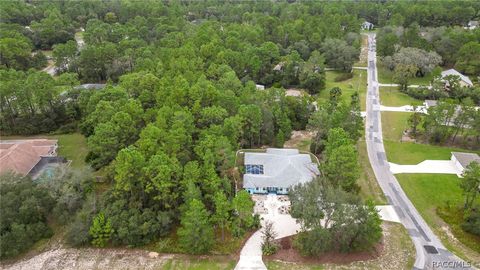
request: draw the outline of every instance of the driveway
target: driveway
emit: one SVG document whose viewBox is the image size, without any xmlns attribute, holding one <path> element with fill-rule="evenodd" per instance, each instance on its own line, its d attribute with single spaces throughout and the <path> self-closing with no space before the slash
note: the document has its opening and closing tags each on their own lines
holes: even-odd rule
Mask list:
<svg viewBox="0 0 480 270">
<path fill-rule="evenodd" d="M 401 165 L 389 162 L 390 167 L 390 171 L 394 174 L 405 173 L 422 173 L 445 174 L 454 174 L 461 175 L 462 173 L 454 164 L 451 160 L 426 160 L 416 165 Z"/>
<path fill-rule="evenodd" d="M 273 226 L 274 230 L 277 234 L 276 240 L 277 239 L 297 234 L 300 229 L 300 225 L 296 221 L 286 210 L 291 206 L 287 196 L 279 196 L 272 194 L 267 195 L 253 195 L 252 199 L 255 201 L 255 212 L 260 214 L 262 227 L 249 238 L 240 253 L 240 259 L 235 268 L 236 270 L 245 269 L 252 270 L 263 269 L 267 269 L 262 260 L 262 252 L 261 250 L 263 226 L 267 220 L 273 222 Z"/>
<path fill-rule="evenodd" d="M 374 105 L 373 108 L 373 110 L 387 111 L 396 112 L 413 112 L 414 110 L 413 106 L 409 105 L 400 106 L 398 107 L 394 107 L 379 105 Z M 425 107 L 426 106 L 417 106 L 417 112 L 426 113 L 427 111 Z"/>
</svg>

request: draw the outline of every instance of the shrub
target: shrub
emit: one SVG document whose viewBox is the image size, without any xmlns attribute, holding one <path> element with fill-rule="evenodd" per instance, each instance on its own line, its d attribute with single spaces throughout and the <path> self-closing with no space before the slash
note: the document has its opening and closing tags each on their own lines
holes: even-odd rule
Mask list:
<svg viewBox="0 0 480 270">
<path fill-rule="evenodd" d="M 348 72 L 350 73 L 343 73 L 335 77 L 334 81 L 336 82 L 340 82 L 353 78 L 354 75 L 353 72 Z"/>
</svg>

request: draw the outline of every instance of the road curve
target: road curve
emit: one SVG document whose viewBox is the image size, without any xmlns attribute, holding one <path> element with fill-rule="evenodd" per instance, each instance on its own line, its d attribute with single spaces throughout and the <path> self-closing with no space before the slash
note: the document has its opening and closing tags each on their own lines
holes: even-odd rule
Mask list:
<svg viewBox="0 0 480 270">
<path fill-rule="evenodd" d="M 376 65 L 376 56 L 375 33 L 368 34 L 368 82 L 366 104 L 367 105 L 365 130 L 366 128 L 366 142 L 369 159 L 377 180 L 389 203 L 393 205 L 404 226 L 407 230 L 414 244 L 416 251 L 416 257 L 413 269 L 474 269 L 469 263 L 463 261 L 448 251 L 427 224 L 418 212 L 404 192 L 395 177 L 390 171 L 384 148 L 382 132 L 380 107 L 379 86 Z"/>
</svg>

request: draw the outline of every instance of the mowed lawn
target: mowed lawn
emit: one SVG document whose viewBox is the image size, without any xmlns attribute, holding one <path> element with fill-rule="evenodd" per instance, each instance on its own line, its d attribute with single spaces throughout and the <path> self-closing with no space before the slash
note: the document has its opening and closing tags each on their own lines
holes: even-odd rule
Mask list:
<svg viewBox="0 0 480 270">
<path fill-rule="evenodd" d="M 1 138 L 2 140 L 17 139 L 31 139 L 36 138 L 53 139 L 57 139 L 59 147 L 58 150 L 58 155 L 67 158 L 68 160 L 72 160 L 71 166 L 75 168 L 80 168 L 86 166 L 85 159 L 88 152 L 86 141 L 85 137 L 79 133 L 71 133 L 73 134 L 45 135 L 23 136 L 2 136 Z"/>
<path fill-rule="evenodd" d="M 444 221 L 448 224 L 451 231 L 458 240 L 476 252 L 480 252 L 480 237 L 467 233 L 460 228 L 463 221 L 461 213 L 461 208 L 464 201 L 462 190 L 459 185 L 460 179 L 456 175 L 440 174 L 400 174 L 396 176 L 402 187 L 402 188 L 425 220 L 447 246 L 465 257 L 465 252 L 469 252 L 460 247 L 456 243 L 451 242 L 446 232 L 442 227 Z M 474 256 L 479 254 L 471 253 L 467 258 Z"/>
<path fill-rule="evenodd" d="M 386 106 L 397 107 L 407 105 L 422 105 L 423 101 L 411 97 L 406 94 L 399 91 L 397 87 L 380 87 L 380 100 L 382 105 Z"/>
<path fill-rule="evenodd" d="M 449 160 L 451 156 L 451 152 L 476 152 L 458 148 L 447 147 L 424 144 L 408 142 L 397 142 L 385 140 L 384 143 L 388 160 L 390 162 L 401 164 L 417 164 L 427 159 L 432 160 Z"/>
<path fill-rule="evenodd" d="M 434 160 L 449 160 L 451 156 L 451 152 L 476 152 L 464 149 L 452 147 L 448 147 L 425 144 L 409 142 L 401 142 L 403 131 L 408 128 L 408 117 L 413 113 L 397 112 L 382 112 L 381 115 L 383 138 L 388 161 L 399 164 L 417 164 L 427 159 Z"/>
<path fill-rule="evenodd" d="M 408 128 L 408 118 L 414 113 L 404 112 L 381 112 L 382 132 L 384 140 L 399 141 L 401 140 L 403 132 Z"/>
<path fill-rule="evenodd" d="M 329 96 L 329 92 L 331 88 L 338 87 L 342 89 L 342 100 L 349 102 L 350 101 L 350 97 L 354 92 L 358 91 L 360 95 L 361 105 L 361 110 L 366 110 L 366 103 L 365 105 L 366 96 L 367 72 L 364 70 L 354 70 L 353 73 L 354 74 L 353 78 L 339 82 L 335 82 L 335 78 L 340 75 L 345 73 L 340 71 L 326 71 L 326 85 L 325 89 L 321 90 L 318 96 L 319 99 L 328 100 Z"/>
</svg>

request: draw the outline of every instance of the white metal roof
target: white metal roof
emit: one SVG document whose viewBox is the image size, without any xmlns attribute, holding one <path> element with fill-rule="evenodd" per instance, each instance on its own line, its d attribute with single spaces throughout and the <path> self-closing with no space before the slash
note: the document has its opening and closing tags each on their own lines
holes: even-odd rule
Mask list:
<svg viewBox="0 0 480 270">
<path fill-rule="evenodd" d="M 276 187 L 287 188 L 295 185 L 299 183 L 304 183 L 312 180 L 315 176 L 319 175 L 317 164 L 312 162 L 310 155 L 306 154 L 300 154 L 297 149 L 268 148 L 265 153 L 251 152 L 245 153 L 244 165 L 263 165 L 264 174 L 244 174 L 243 179 L 243 188 L 251 188 Z"/>
<path fill-rule="evenodd" d="M 454 69 L 448 69 L 450 70 L 443 71 L 441 74 L 442 78 L 446 76 L 453 75 L 459 76 L 461 80 L 468 84 L 468 85 L 473 86 L 473 84 L 469 77 L 462 74 Z"/>
</svg>

